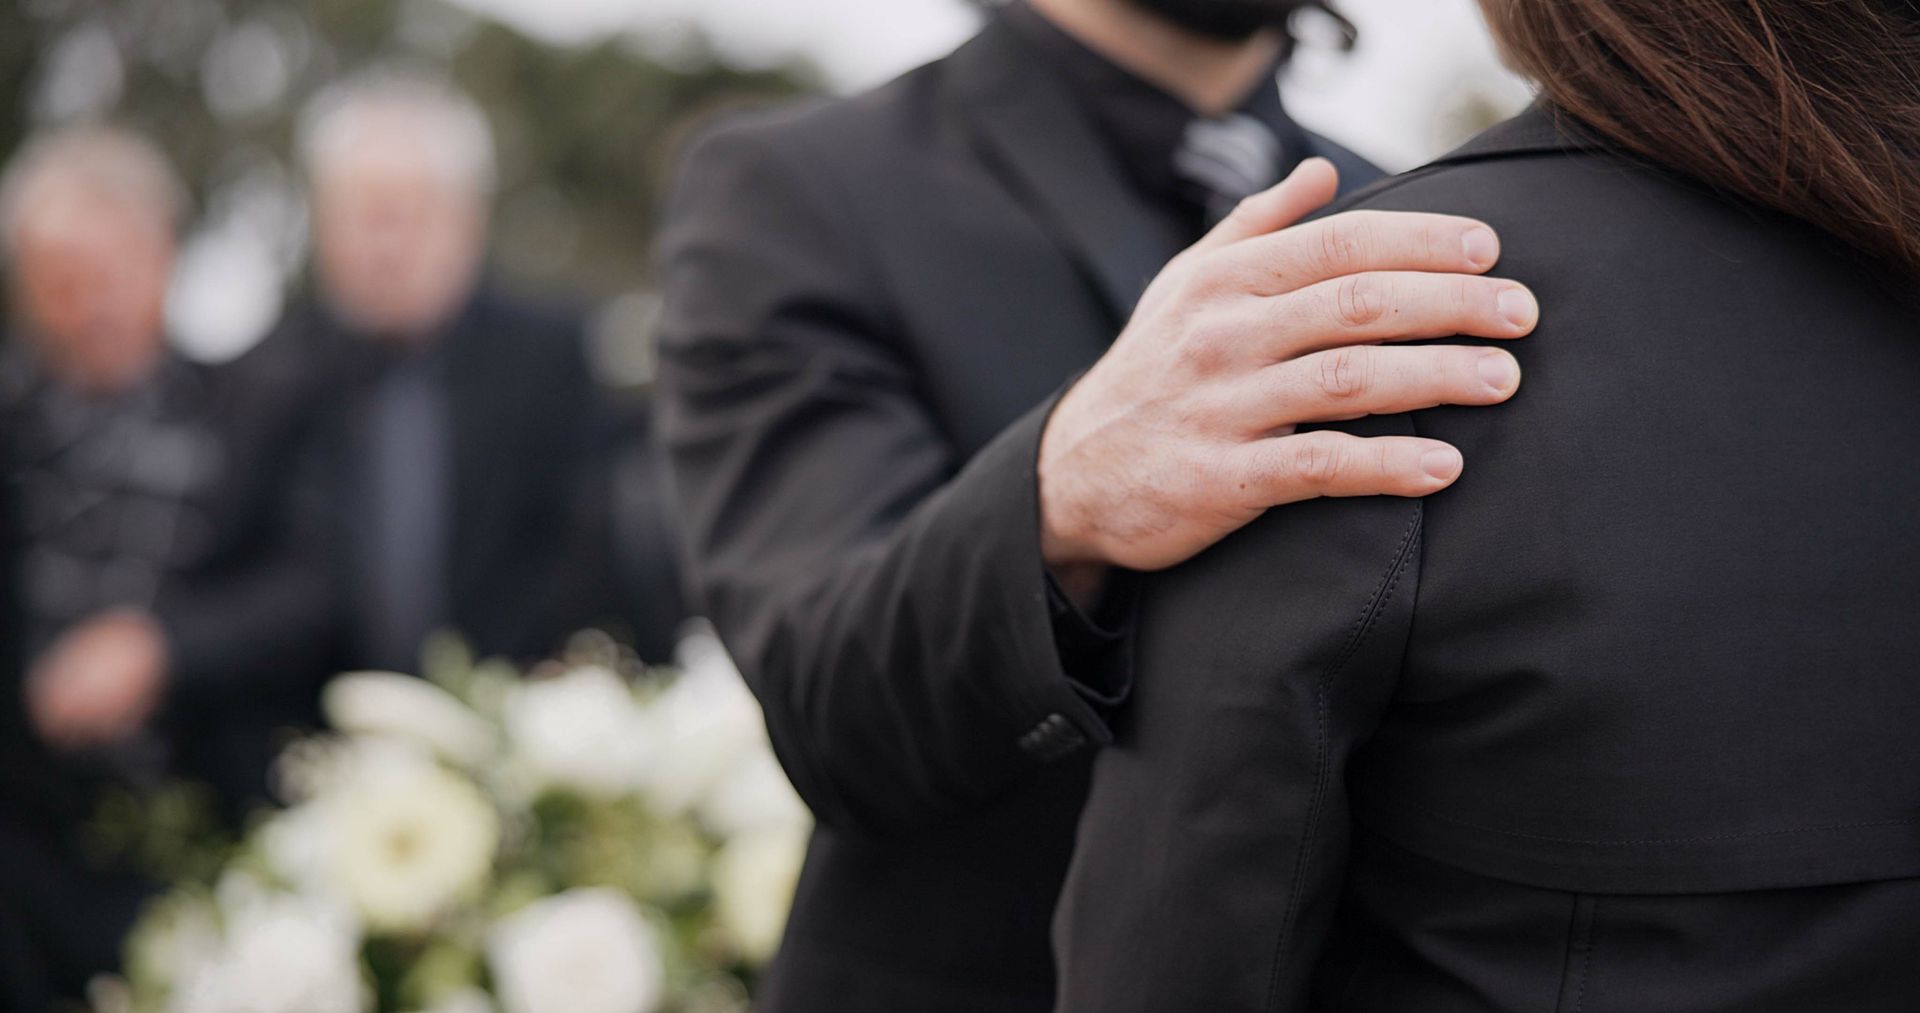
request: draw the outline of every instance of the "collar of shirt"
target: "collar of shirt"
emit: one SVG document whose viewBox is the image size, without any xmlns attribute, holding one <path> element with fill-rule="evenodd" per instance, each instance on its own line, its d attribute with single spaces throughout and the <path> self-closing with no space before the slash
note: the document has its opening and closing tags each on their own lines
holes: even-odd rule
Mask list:
<svg viewBox="0 0 1920 1013">
<path fill-rule="evenodd" d="M 1023 0 L 1013 0 L 1001 13 L 1011 27 L 1053 67 L 1114 149 L 1129 177 L 1151 201 L 1197 216 L 1203 210 L 1195 206 L 1174 167 L 1175 152 L 1182 146 L 1188 126 L 1201 115 L 1176 97 L 1119 66 L 1061 29 Z M 1285 111 L 1277 81 L 1283 61 L 1278 61 L 1236 109 L 1270 127 L 1283 146 L 1282 166 L 1289 167 L 1303 154 L 1302 132 Z"/>
</svg>

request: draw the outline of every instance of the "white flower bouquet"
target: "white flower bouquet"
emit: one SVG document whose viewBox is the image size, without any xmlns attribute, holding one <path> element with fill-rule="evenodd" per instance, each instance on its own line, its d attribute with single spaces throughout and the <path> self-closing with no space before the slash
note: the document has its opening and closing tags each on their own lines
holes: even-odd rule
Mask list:
<svg viewBox="0 0 1920 1013">
<path fill-rule="evenodd" d="M 777 945 L 809 829 L 808 816 L 774 762 L 757 707 L 710 631 L 688 638 L 676 670 L 639 670 L 605 638 L 584 638 L 566 661 L 528 674 L 471 659 L 451 642 L 429 647 L 425 678 L 388 673 L 344 674 L 327 687 L 322 702 L 333 732 L 293 743 L 276 772 L 287 807 L 263 813 L 213 877 L 188 877 L 151 906 L 129 943 L 125 978 L 95 989 L 96 1005 L 139 1013 L 362 1013 L 403 1009 L 443 1013 L 716 1013 L 747 1008 L 754 972 Z"/>
</svg>

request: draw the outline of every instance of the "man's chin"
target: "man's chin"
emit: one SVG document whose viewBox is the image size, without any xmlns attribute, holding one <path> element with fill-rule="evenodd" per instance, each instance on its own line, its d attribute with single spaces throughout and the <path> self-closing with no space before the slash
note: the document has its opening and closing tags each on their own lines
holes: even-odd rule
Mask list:
<svg viewBox="0 0 1920 1013">
<path fill-rule="evenodd" d="M 1129 0 L 1133 5 L 1191 33 L 1230 42 L 1244 41 L 1263 31 L 1284 28 L 1294 12 L 1311 4 L 1305 0 Z"/>
</svg>

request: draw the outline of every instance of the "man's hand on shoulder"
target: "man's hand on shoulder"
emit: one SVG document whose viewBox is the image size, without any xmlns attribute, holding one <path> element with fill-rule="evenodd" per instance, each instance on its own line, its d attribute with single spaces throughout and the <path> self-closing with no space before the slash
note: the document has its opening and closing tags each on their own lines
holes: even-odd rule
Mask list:
<svg viewBox="0 0 1920 1013">
<path fill-rule="evenodd" d="M 1199 243 L 1175 258 L 1147 290 L 1131 322 L 1108 353 L 1060 401 L 1042 438 L 1039 473 L 1044 558 L 1058 575 L 1078 577 L 1103 566 L 1155 571 L 1183 562 L 1276 506 L 1324 496 L 1425 496 L 1453 484 L 1464 468 L 1460 452 L 1445 443 L 1412 437 L 1363 438 L 1331 431 L 1296 432 L 1298 426 L 1452 405 L 1491 405 L 1510 398 L 1520 382 L 1519 364 L 1505 351 L 1472 346 L 1393 346 L 1382 343 L 1463 335 L 1502 339 L 1524 337 L 1538 322 L 1534 295 L 1516 282 L 1481 277 L 1500 258 L 1498 237 L 1482 222 L 1445 215 L 1356 211 L 1295 225 L 1334 197 L 1338 178 L 1330 163 L 1311 159 L 1281 184 L 1247 201 Z"/>
</svg>

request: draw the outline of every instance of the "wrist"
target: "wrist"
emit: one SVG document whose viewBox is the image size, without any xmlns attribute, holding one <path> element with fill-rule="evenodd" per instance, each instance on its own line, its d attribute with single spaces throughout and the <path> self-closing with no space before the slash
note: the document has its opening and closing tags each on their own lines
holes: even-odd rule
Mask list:
<svg viewBox="0 0 1920 1013">
<path fill-rule="evenodd" d="M 1071 433 L 1075 398 L 1081 386 L 1077 381 L 1061 398 L 1042 431 L 1037 454 L 1036 470 L 1041 556 L 1047 567 L 1064 583 L 1064 573 L 1085 568 L 1103 566 L 1105 562 L 1091 536 L 1091 526 L 1086 523 L 1086 511 L 1080 504 L 1072 465 L 1067 459 L 1075 440 Z"/>
<path fill-rule="evenodd" d="M 1087 568 L 1104 568 L 1106 562 L 1091 539 L 1089 527 L 1077 519 L 1083 514 L 1063 487 L 1070 481 L 1048 468 L 1043 459 L 1039 474 L 1040 550 L 1045 565 L 1064 580 L 1063 574 Z"/>
</svg>

